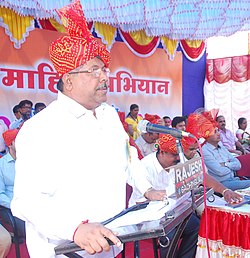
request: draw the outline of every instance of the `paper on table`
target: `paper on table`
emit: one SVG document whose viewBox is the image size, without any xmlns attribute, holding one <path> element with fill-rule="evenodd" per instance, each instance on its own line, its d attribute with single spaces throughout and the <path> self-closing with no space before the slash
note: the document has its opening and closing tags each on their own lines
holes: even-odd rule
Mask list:
<svg viewBox="0 0 250 258">
<path fill-rule="evenodd" d="M 237 211 L 238 212 L 250 213 L 250 206 L 249 204 L 245 204 L 241 206 L 236 208 L 232 208 L 225 205 L 226 203 L 226 201 L 222 198 L 219 197 L 215 195 L 215 201 L 211 202 L 208 202 L 207 200 L 207 206 L 214 207 L 223 208 L 223 210 Z"/>
<path fill-rule="evenodd" d="M 132 225 L 140 223 L 144 221 L 158 220 L 164 216 L 166 212 L 172 210 L 190 197 L 190 193 L 188 193 L 179 198 L 180 199 L 168 198 L 170 204 L 166 205 L 164 201 L 151 201 L 148 206 L 144 209 L 138 210 L 139 211 L 130 212 L 106 225 L 104 226 L 112 229 L 124 226 Z"/>
</svg>

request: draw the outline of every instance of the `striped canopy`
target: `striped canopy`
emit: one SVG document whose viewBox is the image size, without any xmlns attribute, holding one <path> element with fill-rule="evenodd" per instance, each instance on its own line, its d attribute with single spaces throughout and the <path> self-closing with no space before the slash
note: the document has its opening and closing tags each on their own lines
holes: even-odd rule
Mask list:
<svg viewBox="0 0 250 258">
<path fill-rule="evenodd" d="M 119 28 L 125 32 L 130 32 L 142 30 L 149 36 L 165 36 L 171 39 L 180 40 L 184 39 L 189 40 L 203 40 L 213 36 L 228 36 L 233 34 L 238 31 L 250 30 L 250 0 L 156 0 L 109 0 L 105 1 L 101 0 L 81 0 L 82 5 L 88 22 L 93 21 L 108 24 L 114 27 Z M 38 19 L 44 19 L 53 18 L 59 21 L 58 17 L 55 10 L 71 2 L 70 0 L 58 0 L 54 1 L 48 0 L 1 0 L 0 7 L 4 7 L 13 10 L 22 16 L 31 16 Z"/>
</svg>

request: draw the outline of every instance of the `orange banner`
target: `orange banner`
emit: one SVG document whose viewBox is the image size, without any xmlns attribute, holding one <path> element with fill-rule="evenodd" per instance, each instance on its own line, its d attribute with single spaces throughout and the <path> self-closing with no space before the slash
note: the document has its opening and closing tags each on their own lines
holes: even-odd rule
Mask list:
<svg viewBox="0 0 250 258">
<path fill-rule="evenodd" d="M 110 66 L 111 70 L 110 83 L 108 102 L 114 106 L 117 110 L 128 113 L 130 105 L 134 103 L 138 104 L 142 115 L 146 113 L 157 114 L 161 116 L 167 115 L 171 117 L 182 113 L 182 54 L 178 51 L 174 61 L 169 61 L 163 49 L 157 49 L 153 55 L 147 58 L 140 58 L 134 55 L 123 42 L 116 42 L 113 46 L 111 53 L 112 60 Z M 15 118 L 12 113 L 12 108 L 22 100 L 27 99 L 31 100 L 34 104 L 37 102 L 43 102 L 47 105 L 55 99 L 57 94 L 56 85 L 59 78 L 50 61 L 48 53 L 48 48 L 50 43 L 61 35 L 59 32 L 36 29 L 27 39 L 22 48 L 18 50 L 13 47 L 3 29 L 0 26 L 0 33 L 1 37 L 0 46 L 0 117 L 3 116 L 11 121 Z"/>
</svg>

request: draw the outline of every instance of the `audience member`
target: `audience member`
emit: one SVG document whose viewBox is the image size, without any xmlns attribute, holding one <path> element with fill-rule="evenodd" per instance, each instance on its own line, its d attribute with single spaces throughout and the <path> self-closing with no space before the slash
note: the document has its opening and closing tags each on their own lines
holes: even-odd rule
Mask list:
<svg viewBox="0 0 250 258">
<path fill-rule="evenodd" d="M 38 113 L 45 108 L 46 108 L 46 105 L 44 103 L 40 102 L 39 102 L 35 104 L 34 108 L 35 110 L 34 109 L 34 114 L 37 114 Z"/>
<path fill-rule="evenodd" d="M 19 130 L 17 129 L 11 129 L 13 130 L 8 130 L 2 134 L 6 145 L 8 149 L 8 153 L 1 159 L 0 160 L 0 205 L 10 208 L 10 203 L 13 197 L 13 192 L 15 173 L 15 162 L 16 158 L 15 139 Z"/>
<path fill-rule="evenodd" d="M 79 255 L 86 257 L 115 257 L 121 248 L 121 242 L 114 232 L 100 223 L 110 218 L 124 209 L 126 197 L 126 182 L 133 184 L 151 200 L 158 200 L 165 196 L 165 191 L 155 191 L 147 180 L 138 176 L 144 169 L 137 156 L 136 149 L 128 145 L 128 136 L 121 123 L 115 109 L 106 103 L 107 97 L 110 56 L 108 51 L 93 37 L 89 30 L 79 1 L 74 1 L 58 11 L 66 27 L 68 35 L 64 35 L 52 43 L 50 47 L 50 56 L 55 69 L 61 77 L 60 88 L 57 99 L 36 116 L 24 123 L 16 139 L 17 158 L 16 163 L 16 175 L 14 187 L 14 197 L 11 203 L 13 214 L 26 221 L 27 244 L 30 257 L 35 258 L 55 257 L 54 247 L 68 240 L 72 240 L 85 251 Z M 111 240 L 115 245 L 109 246 L 107 239 Z M 70 150 L 66 157 L 65 150 Z"/>
<path fill-rule="evenodd" d="M 10 208 L 10 204 L 13 198 L 13 192 L 15 176 L 15 164 L 16 156 L 15 139 L 19 131 L 18 129 L 10 129 L 3 133 L 3 137 L 6 145 L 8 149 L 8 153 L 1 158 L 0 161 L 0 205 L 4 206 L 5 207 Z M 19 233 L 20 236 L 25 236 L 25 225 L 23 221 L 18 218 L 15 217 L 15 219 Z"/>
<path fill-rule="evenodd" d="M 242 117 L 238 119 L 238 130 L 236 132 L 236 136 L 244 148 L 248 151 L 250 151 L 250 134 L 246 131 L 247 127 L 247 119 L 243 117 Z"/>
<path fill-rule="evenodd" d="M 171 118 L 168 116 L 164 116 L 163 119 L 166 127 L 171 127 Z"/>
<path fill-rule="evenodd" d="M 210 112 L 204 112 L 201 114 L 191 114 L 188 118 L 188 123 L 187 127 L 188 131 L 194 135 L 199 139 L 202 138 L 205 140 L 204 144 L 202 148 L 204 156 L 204 160 L 209 174 L 214 177 L 217 181 L 221 183 L 226 187 L 233 190 L 239 189 L 246 188 L 250 185 L 250 180 L 239 180 L 239 178 L 235 176 L 235 171 L 240 169 L 241 165 L 238 159 L 237 159 L 224 147 L 220 141 L 220 134 L 218 130 L 218 124 L 213 118 Z"/>
<path fill-rule="evenodd" d="M 125 122 L 125 112 L 118 111 L 118 114 L 124 128 L 124 129 L 127 133 L 129 136 L 129 132 L 130 124 L 129 126 L 127 122 Z M 129 144 L 137 149 L 138 154 L 138 158 L 141 160 L 143 157 L 143 156 L 140 150 L 136 144 L 132 137 L 129 137 Z"/>
<path fill-rule="evenodd" d="M 179 155 L 177 152 L 176 139 L 170 135 L 160 135 L 158 142 L 159 146 L 157 151 L 148 155 L 141 160 L 146 169 L 146 174 L 139 175 L 148 179 L 153 187 L 159 190 L 166 189 L 166 194 L 168 194 L 169 189 L 173 187 L 172 184 L 175 183 L 171 180 L 171 176 L 167 174 L 166 168 L 176 164 L 180 161 Z M 199 219 L 193 214 L 187 224 L 182 234 L 182 240 L 178 252 L 177 257 L 195 257 L 196 249 L 196 245 L 198 237 L 199 223 Z M 134 187 L 129 203 L 131 206 L 137 202 L 141 202 L 145 200 L 140 190 Z M 166 257 L 167 248 L 160 247 L 161 258 Z M 173 238 L 176 228 L 171 233 L 166 236 L 171 240 Z M 164 244 L 166 243 L 166 238 L 164 237 L 159 240 Z"/>
<path fill-rule="evenodd" d="M 186 129 L 186 117 L 182 116 L 177 116 L 173 118 L 172 123 L 172 127 L 177 129 L 180 130 L 185 131 Z"/>
<path fill-rule="evenodd" d="M 15 119 L 11 122 L 10 127 L 11 128 L 13 124 L 14 123 L 20 119 L 21 117 L 20 109 L 19 105 L 15 105 L 12 110 L 15 117 Z"/>
<path fill-rule="evenodd" d="M 0 258 L 6 258 L 10 250 L 12 242 L 11 241 L 11 236 L 9 232 L 0 224 Z"/>
<path fill-rule="evenodd" d="M 220 182 L 227 187 L 233 190 L 241 188 L 247 188 L 249 183 L 247 179 L 244 183 L 234 176 L 236 170 L 240 169 L 241 165 L 238 159 L 234 158 L 230 152 L 224 147 L 220 141 L 220 134 L 218 128 L 218 121 L 213 118 L 211 112 L 204 112 L 201 114 L 191 114 L 188 119 L 188 130 L 198 138 L 205 138 L 205 143 L 202 148 L 204 155 L 205 163 L 208 169 L 208 173 L 215 177 L 216 180 Z M 192 123 L 190 126 L 190 119 L 193 115 Z"/>
<path fill-rule="evenodd" d="M 138 129 L 137 128 L 139 121 L 143 120 L 142 119 L 142 117 L 138 115 L 139 111 L 139 106 L 136 104 L 132 104 L 130 107 L 130 111 L 127 116 L 125 120 L 128 124 L 132 126 L 133 132 L 130 136 L 135 140 L 139 137 L 140 133 Z"/>
<path fill-rule="evenodd" d="M 241 196 L 230 189 L 225 187 L 224 185 L 219 182 L 212 176 L 208 174 L 206 174 L 206 186 L 210 188 L 213 188 L 215 192 L 221 194 L 228 203 L 236 203 L 241 202 L 242 198 Z M 197 141 L 193 138 L 183 138 L 182 141 L 185 157 L 188 161 L 189 160 L 193 158 L 199 158 L 200 154 L 198 150 L 198 145 Z M 192 121 L 188 120 L 187 125 L 187 131 L 189 131 L 188 125 L 192 123 Z"/>
<path fill-rule="evenodd" d="M 218 122 L 220 137 L 222 143 L 228 150 L 228 151 L 237 156 L 239 155 L 246 154 L 247 152 L 246 150 L 241 144 L 234 134 L 230 130 L 226 129 L 226 122 L 224 116 L 221 115 L 217 117 L 216 120 Z"/>
<path fill-rule="evenodd" d="M 20 129 L 20 128 L 26 120 L 27 121 L 31 116 L 32 109 L 33 103 L 29 100 L 22 100 L 19 104 L 20 112 L 21 116 L 20 119 L 16 121 L 12 124 L 11 123 L 10 129 Z"/>
<path fill-rule="evenodd" d="M 235 172 L 241 168 L 241 165 L 238 159 L 231 154 L 222 144 L 220 141 L 220 132 L 215 128 L 214 134 L 207 138 L 206 142 L 202 148 L 204 156 L 205 163 L 208 169 L 208 173 L 210 174 L 218 181 L 228 188 L 234 190 L 246 188 L 250 186 L 250 180 L 241 180 L 237 177 L 235 177 Z"/>
<path fill-rule="evenodd" d="M 151 153 L 156 151 L 157 149 L 157 143 L 156 145 L 157 140 L 159 137 L 159 133 L 152 133 L 148 132 L 146 133 L 141 133 L 141 135 L 137 138 L 135 142 L 139 149 L 140 149 L 141 153 L 143 156 L 144 157 Z M 158 124 L 162 125 L 163 124 L 163 120 L 157 115 L 151 115 L 146 113 L 144 119 L 148 121 L 153 124 Z"/>
<path fill-rule="evenodd" d="M 8 128 L 6 124 L 5 124 L 3 120 L 0 119 L 0 157 L 1 157 L 6 154 L 6 146 L 2 135 L 6 130 L 7 132 Z"/>
</svg>

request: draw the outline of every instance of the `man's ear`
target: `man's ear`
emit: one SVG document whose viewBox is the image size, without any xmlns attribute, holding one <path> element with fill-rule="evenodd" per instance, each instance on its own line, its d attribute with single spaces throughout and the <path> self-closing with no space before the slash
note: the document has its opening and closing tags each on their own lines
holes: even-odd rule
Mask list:
<svg viewBox="0 0 250 258">
<path fill-rule="evenodd" d="M 63 75 L 62 80 L 64 84 L 64 90 L 71 91 L 72 89 L 72 84 L 71 75 L 68 73 L 67 73 Z"/>
</svg>

